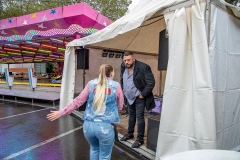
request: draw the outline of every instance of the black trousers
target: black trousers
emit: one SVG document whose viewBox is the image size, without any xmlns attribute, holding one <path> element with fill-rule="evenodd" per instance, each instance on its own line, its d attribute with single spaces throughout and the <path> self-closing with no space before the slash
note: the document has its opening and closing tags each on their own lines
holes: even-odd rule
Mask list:
<svg viewBox="0 0 240 160">
<path fill-rule="evenodd" d="M 138 125 L 137 132 L 138 130 L 137 140 L 143 141 L 145 129 L 145 122 L 144 115 L 145 107 L 146 103 L 144 98 L 142 99 L 141 99 L 138 97 L 137 97 L 132 105 L 128 104 L 128 112 L 129 116 L 128 127 L 128 133 L 129 135 L 133 135 L 134 131 L 135 124 L 137 119 Z"/>
</svg>

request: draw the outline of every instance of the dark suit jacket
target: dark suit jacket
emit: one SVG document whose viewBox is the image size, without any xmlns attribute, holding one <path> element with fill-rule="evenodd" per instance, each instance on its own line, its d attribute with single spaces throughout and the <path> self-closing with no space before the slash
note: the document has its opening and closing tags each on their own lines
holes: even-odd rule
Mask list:
<svg viewBox="0 0 240 160">
<path fill-rule="evenodd" d="M 142 62 L 135 60 L 135 63 L 133 73 L 133 82 L 137 89 L 141 91 L 141 95 L 146 99 L 146 108 L 148 111 L 154 108 L 155 106 L 154 98 L 153 95 L 152 91 L 155 85 L 155 81 L 154 76 L 151 70 L 150 66 Z M 121 74 L 120 76 L 121 80 L 120 82 L 123 89 L 123 74 L 125 70 L 125 66 L 123 62 L 121 65 Z"/>
</svg>

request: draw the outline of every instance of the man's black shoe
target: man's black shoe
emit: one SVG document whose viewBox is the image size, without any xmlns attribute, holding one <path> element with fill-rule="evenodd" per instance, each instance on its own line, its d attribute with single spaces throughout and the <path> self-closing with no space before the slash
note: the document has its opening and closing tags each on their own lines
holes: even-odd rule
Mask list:
<svg viewBox="0 0 240 160">
<path fill-rule="evenodd" d="M 120 140 L 121 141 L 126 141 L 135 137 L 132 135 L 127 134 L 123 136 Z"/>
<path fill-rule="evenodd" d="M 144 145 L 144 141 L 136 140 L 132 145 L 131 147 L 134 148 L 139 148 L 143 143 Z"/>
</svg>

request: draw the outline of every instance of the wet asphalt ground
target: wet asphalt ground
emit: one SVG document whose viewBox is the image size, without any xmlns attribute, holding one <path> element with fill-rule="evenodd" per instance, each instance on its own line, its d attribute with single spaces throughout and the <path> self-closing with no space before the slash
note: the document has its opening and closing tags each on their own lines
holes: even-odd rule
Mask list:
<svg viewBox="0 0 240 160">
<path fill-rule="evenodd" d="M 13 102 L 4 102 L 0 100 L 0 159 L 23 160 L 89 160 L 89 145 L 85 139 L 83 133 L 82 125 L 82 121 L 78 117 L 70 115 L 63 117 L 55 121 L 51 122 L 46 119 L 46 115 L 52 110 L 57 110 L 54 108 L 48 108 L 36 106 L 29 104 L 25 104 Z M 112 156 L 112 160 L 143 160 L 147 159 L 137 153 L 122 144 L 116 141 L 113 149 Z"/>
</svg>

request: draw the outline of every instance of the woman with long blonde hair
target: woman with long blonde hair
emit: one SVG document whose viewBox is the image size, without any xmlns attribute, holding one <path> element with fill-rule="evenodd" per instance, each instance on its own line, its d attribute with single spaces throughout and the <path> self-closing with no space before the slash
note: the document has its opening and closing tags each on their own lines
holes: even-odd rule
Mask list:
<svg viewBox="0 0 240 160">
<path fill-rule="evenodd" d="M 82 92 L 67 106 L 63 109 L 58 111 L 50 111 L 52 112 L 46 116 L 51 121 L 55 120 L 63 116 L 71 113 L 72 111 L 81 106 L 88 100 L 85 111 L 82 117 L 84 121 L 83 129 L 84 131 L 84 135 L 90 145 L 90 160 L 107 160 L 111 159 L 112 148 L 114 143 L 114 129 L 113 124 L 121 123 L 118 114 L 118 109 L 122 111 L 123 103 L 124 99 L 121 87 L 119 83 L 113 80 L 114 75 L 114 71 L 112 66 L 108 64 L 104 64 L 100 66 L 99 73 L 99 77 L 88 82 L 88 83 Z"/>
</svg>

